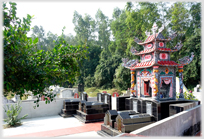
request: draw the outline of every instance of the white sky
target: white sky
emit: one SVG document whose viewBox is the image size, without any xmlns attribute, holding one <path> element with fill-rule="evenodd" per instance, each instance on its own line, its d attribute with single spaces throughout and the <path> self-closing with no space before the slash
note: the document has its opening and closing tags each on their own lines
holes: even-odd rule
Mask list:
<svg viewBox="0 0 204 139">
<path fill-rule="evenodd" d="M 35 1 L 37 2 L 32 1 L 34 2 L 16 2 L 17 4 L 17 17 L 24 18 L 22 17 L 27 17 L 27 14 L 32 15 L 30 16 L 34 15 L 34 18 L 31 24 L 31 27 L 36 26 L 34 25 L 42 26 L 46 32 L 51 31 L 52 33 L 60 35 L 62 33 L 62 29 L 65 25 L 66 28 L 64 32 L 65 34 L 69 34 L 70 33 L 74 35 L 75 35 L 74 28 L 74 24 L 72 23 L 73 15 L 75 10 L 81 15 L 82 15 L 84 18 L 85 14 L 89 14 L 91 17 L 95 19 L 95 15 L 98 9 L 100 8 L 103 13 L 111 19 L 114 8 L 119 7 L 117 8 L 124 9 L 126 3 L 125 1 L 121 1 L 115 2 L 114 1 L 110 2 L 107 1 L 103 2 L 73 2 L 75 1 L 69 2 L 43 2 Z"/>
</svg>

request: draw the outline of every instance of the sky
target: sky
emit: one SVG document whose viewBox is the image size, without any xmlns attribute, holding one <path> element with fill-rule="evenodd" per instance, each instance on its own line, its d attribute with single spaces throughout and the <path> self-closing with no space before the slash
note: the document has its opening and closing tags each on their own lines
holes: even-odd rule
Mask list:
<svg viewBox="0 0 204 139">
<path fill-rule="evenodd" d="M 99 9 L 107 16 L 111 19 L 114 8 L 119 7 L 117 8 L 124 9 L 126 3 L 125 1 L 121 1 L 115 2 L 114 1 L 110 2 L 107 1 L 103 2 L 84 2 L 78 1 L 76 2 L 72 1 L 64 2 L 66 1 L 54 2 L 44 2 L 36 1 L 28 2 L 22 1 L 24 2 L 16 2 L 17 4 L 17 17 L 24 18 L 22 17 L 27 17 L 27 13 L 28 14 L 32 16 L 34 15 L 34 19 L 32 20 L 31 27 L 35 26 L 35 25 L 39 26 L 43 26 L 43 27 L 46 32 L 50 31 L 55 34 L 60 35 L 61 35 L 62 31 L 62 29 L 65 25 L 66 28 L 64 32 L 67 36 L 70 32 L 73 35 L 75 35 L 74 29 L 74 25 L 72 22 L 74 11 L 76 11 L 84 17 L 86 13 L 87 14 L 94 18 L 97 11 Z M 32 34 L 30 32 L 28 35 Z"/>
</svg>

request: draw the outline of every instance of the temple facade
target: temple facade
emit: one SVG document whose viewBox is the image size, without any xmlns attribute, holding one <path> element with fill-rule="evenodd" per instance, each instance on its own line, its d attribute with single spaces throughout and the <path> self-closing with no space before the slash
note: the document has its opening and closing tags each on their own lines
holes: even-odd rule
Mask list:
<svg viewBox="0 0 204 139">
<path fill-rule="evenodd" d="M 134 39 L 136 43 L 143 46 L 144 50 L 139 52 L 135 48 L 131 47 L 131 54 L 140 56 L 140 63 L 138 59 L 129 60 L 126 58 L 122 59 L 124 68 L 125 67 L 131 70 L 131 92 L 133 96 L 138 98 L 143 97 L 152 98 L 158 100 L 167 100 L 171 99 L 176 100 L 176 71 L 178 70 L 179 74 L 180 86 L 179 98 L 182 99 L 184 98 L 183 91 L 183 66 L 188 64 L 192 61 L 194 56 L 192 51 L 191 55 L 178 60 L 178 64 L 170 59 L 170 54 L 173 52 L 179 51 L 183 46 L 180 41 L 175 47 L 171 49 L 166 47 L 166 43 L 167 43 L 176 37 L 176 33 L 173 34 L 166 39 L 164 37 L 161 32 L 163 31 L 164 27 L 158 28 L 155 22 L 152 28 L 152 35 L 146 31 L 147 39 L 143 42 L 137 38 Z M 158 33 L 157 30 L 158 29 Z"/>
</svg>

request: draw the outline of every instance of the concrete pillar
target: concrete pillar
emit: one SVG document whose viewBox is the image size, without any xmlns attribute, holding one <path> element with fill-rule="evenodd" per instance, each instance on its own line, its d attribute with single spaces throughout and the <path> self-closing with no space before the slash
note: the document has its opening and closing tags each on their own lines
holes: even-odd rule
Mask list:
<svg viewBox="0 0 204 139">
<path fill-rule="evenodd" d="M 159 66 L 153 66 L 153 81 L 152 86 L 153 84 L 152 91 L 152 97 L 153 99 L 157 99 L 158 91 L 159 82 L 158 81 L 158 70 Z"/>
<path fill-rule="evenodd" d="M 180 91 L 179 99 L 184 99 L 183 90 L 183 66 L 178 66 L 179 78 L 179 93 Z"/>
</svg>

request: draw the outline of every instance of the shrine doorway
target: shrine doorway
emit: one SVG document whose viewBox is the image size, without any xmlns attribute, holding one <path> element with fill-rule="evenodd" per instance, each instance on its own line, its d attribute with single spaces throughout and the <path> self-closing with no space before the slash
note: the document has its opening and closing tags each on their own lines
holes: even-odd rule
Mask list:
<svg viewBox="0 0 204 139">
<path fill-rule="evenodd" d="M 160 96 L 159 97 L 164 99 L 167 98 L 173 98 L 174 97 L 173 94 L 173 77 L 172 76 L 168 76 L 164 77 L 166 76 L 161 76 L 160 79 Z"/>
<path fill-rule="evenodd" d="M 144 81 L 144 96 L 150 96 L 148 90 L 149 92 L 149 81 Z"/>
<path fill-rule="evenodd" d="M 141 95 L 145 97 L 151 97 L 152 95 L 152 91 L 151 82 L 150 78 L 142 78 L 142 80 L 141 84 L 142 82 L 141 87 Z"/>
</svg>

